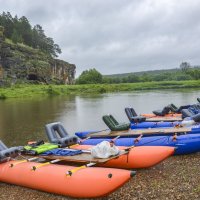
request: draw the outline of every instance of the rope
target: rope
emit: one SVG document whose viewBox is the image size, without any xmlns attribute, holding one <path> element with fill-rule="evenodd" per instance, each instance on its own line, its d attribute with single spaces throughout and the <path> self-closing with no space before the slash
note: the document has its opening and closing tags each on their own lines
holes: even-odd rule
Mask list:
<svg viewBox="0 0 200 200">
<path fill-rule="evenodd" d="M 162 139 L 166 139 L 162 137 L 163 138 L 154 139 L 156 140 L 149 141 L 140 145 L 141 146 L 154 142 Z M 169 139 L 171 137 L 169 136 L 163 136 Z"/>
</svg>

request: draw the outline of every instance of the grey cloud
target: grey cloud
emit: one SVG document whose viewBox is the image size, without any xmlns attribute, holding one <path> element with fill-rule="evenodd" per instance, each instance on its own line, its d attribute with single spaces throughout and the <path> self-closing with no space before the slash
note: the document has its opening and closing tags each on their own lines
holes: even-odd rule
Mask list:
<svg viewBox="0 0 200 200">
<path fill-rule="evenodd" d="M 45 30 L 47 35 L 54 38 L 55 42 L 61 46 L 63 54 L 59 57 L 76 64 L 78 75 L 82 71 L 91 67 L 96 67 L 102 74 L 120 73 L 131 72 L 143 70 L 178 67 L 181 61 L 187 61 L 192 64 L 200 64 L 200 59 L 198 53 L 200 50 L 200 0 L 195 0 L 191 1 L 185 0 L 180 1 L 176 0 L 137 0 L 133 1 L 129 0 L 109 0 L 105 1 L 93 0 L 57 0 L 41 1 L 37 0 L 33 1 L 27 0 L 10 0 L 4 1 L 0 0 L 1 6 L 0 11 L 10 11 L 13 15 L 17 14 L 19 16 L 26 15 L 32 24 L 41 24 Z"/>
</svg>

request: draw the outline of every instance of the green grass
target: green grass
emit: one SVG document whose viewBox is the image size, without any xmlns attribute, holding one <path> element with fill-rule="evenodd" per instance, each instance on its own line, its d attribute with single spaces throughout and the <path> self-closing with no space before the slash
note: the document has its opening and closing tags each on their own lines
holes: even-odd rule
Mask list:
<svg viewBox="0 0 200 200">
<path fill-rule="evenodd" d="M 5 38 L 5 42 L 9 44 L 13 44 L 12 45 L 14 44 L 12 40 L 7 38 Z"/>
<path fill-rule="evenodd" d="M 17 43 L 15 44 L 11 39 L 7 38 L 5 38 L 5 42 L 8 44 L 11 44 L 9 45 L 16 47 L 14 48 L 19 47 L 24 48 L 26 50 L 30 52 L 34 52 L 33 53 L 35 52 L 37 53 L 41 52 L 37 49 L 35 49 L 23 43 Z"/>
<path fill-rule="evenodd" d="M 154 82 L 134 83 L 112 84 L 99 84 L 77 85 L 24 85 L 26 84 L 20 85 L 16 85 L 11 87 L 5 88 L 0 88 L 0 99 L 13 98 L 19 98 L 43 96 L 55 96 L 59 95 L 78 94 L 86 94 L 97 93 L 95 94 L 104 93 L 114 92 L 127 91 L 148 90 L 161 89 L 165 89 L 196 88 L 200 88 L 200 80 L 195 80 L 197 81 L 192 80 L 194 81 L 172 81 Z"/>
</svg>

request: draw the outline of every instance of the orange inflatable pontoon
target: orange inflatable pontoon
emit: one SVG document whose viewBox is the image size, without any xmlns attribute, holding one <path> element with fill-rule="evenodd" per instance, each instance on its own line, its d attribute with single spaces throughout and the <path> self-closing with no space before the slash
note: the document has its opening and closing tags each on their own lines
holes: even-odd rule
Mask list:
<svg viewBox="0 0 200 200">
<path fill-rule="evenodd" d="M 39 190 L 47 192 L 59 194 L 77 198 L 93 198 L 98 197 L 105 196 L 112 192 L 121 186 L 129 180 L 134 173 L 128 170 L 106 168 L 90 167 L 79 170 L 74 173 L 70 176 L 66 176 L 66 172 L 77 167 L 63 165 L 51 164 L 39 168 L 35 171 L 31 170 L 32 166 L 37 165 L 39 163 L 30 162 L 26 162 L 14 165 L 20 161 L 10 161 L 5 163 L 0 164 L 0 181 Z M 11 163 L 15 166 L 10 167 Z"/>
<path fill-rule="evenodd" d="M 131 169 L 146 168 L 151 167 L 159 163 L 167 158 L 173 154 L 175 149 L 174 147 L 162 146 L 140 146 L 138 147 L 134 147 L 130 149 L 129 153 L 125 154 L 113 159 L 109 160 L 105 163 L 101 164 L 98 164 L 98 166 L 107 167 L 119 168 L 126 169 Z M 93 146 L 90 145 L 77 145 L 79 146 L 74 146 L 75 149 L 85 149 L 83 150 L 89 149 Z M 119 149 L 122 150 L 128 148 L 122 146 L 120 147 L 118 146 Z M 54 159 L 56 158 L 55 156 Z"/>
<path fill-rule="evenodd" d="M 176 113 L 170 113 L 163 116 L 159 116 L 154 114 L 148 113 L 150 114 L 141 114 L 141 116 L 143 116 L 147 118 L 151 118 L 152 116 L 152 118 L 156 117 L 160 118 L 164 117 L 162 118 L 166 118 L 169 117 L 167 118 L 176 117 L 182 117 L 182 114 Z"/>
<path fill-rule="evenodd" d="M 163 116 L 159 116 L 154 114 L 142 114 L 140 115 L 146 118 L 146 121 L 180 121 L 184 120 L 182 118 L 182 114 L 174 113 L 170 113 Z"/>
</svg>

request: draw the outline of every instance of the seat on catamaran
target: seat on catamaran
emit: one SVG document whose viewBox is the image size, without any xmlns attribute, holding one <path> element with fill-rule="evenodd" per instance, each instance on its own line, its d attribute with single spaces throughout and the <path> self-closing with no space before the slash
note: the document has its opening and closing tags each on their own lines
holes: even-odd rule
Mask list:
<svg viewBox="0 0 200 200">
<path fill-rule="evenodd" d="M 113 131 L 117 131 L 128 130 L 130 127 L 130 123 L 118 123 L 116 119 L 111 115 L 104 115 L 102 118 L 106 125 Z"/>
<path fill-rule="evenodd" d="M 137 123 L 146 121 L 146 117 L 140 116 L 139 117 L 133 108 L 127 108 L 129 107 L 125 108 L 125 112 L 130 122 L 135 123 Z"/>
</svg>

